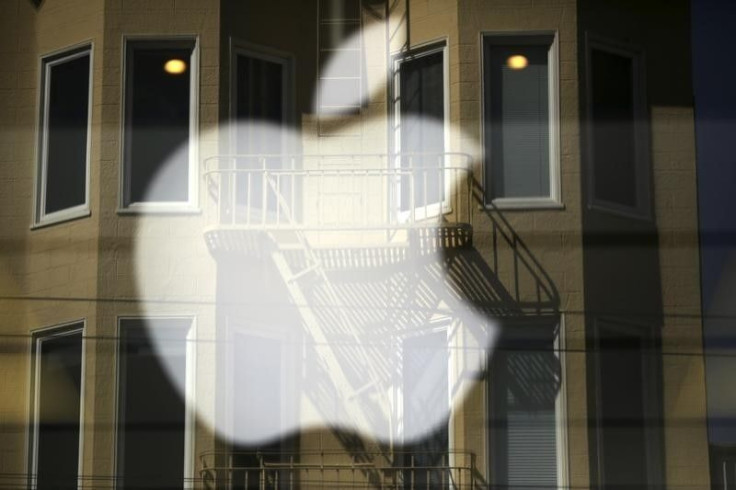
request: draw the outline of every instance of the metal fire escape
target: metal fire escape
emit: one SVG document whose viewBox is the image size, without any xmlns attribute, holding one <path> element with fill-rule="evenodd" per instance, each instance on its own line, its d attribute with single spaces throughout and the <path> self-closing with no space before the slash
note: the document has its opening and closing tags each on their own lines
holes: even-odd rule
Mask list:
<svg viewBox="0 0 736 490">
<path fill-rule="evenodd" d="M 206 181 L 208 196 L 206 241 L 212 254 L 245 254 L 269 260 L 278 272 L 310 341 L 319 346 L 319 362 L 337 391 L 354 394 L 345 398 L 343 410 L 350 414 L 358 426 L 368 428 L 384 421 L 393 426 L 385 376 L 365 347 L 348 314 L 349 309 L 330 278 L 330 272 L 352 268 L 365 269 L 400 264 L 422 255 L 428 256 L 447 249 L 468 247 L 472 242 L 471 213 L 472 180 L 469 156 L 457 153 L 444 153 L 428 157 L 437 161 L 436 165 L 413 168 L 414 155 L 233 155 L 213 157 L 207 160 Z M 349 351 L 333 343 L 325 331 L 324 320 L 314 311 L 315 288 L 331 312 L 332 327 L 349 339 Z M 397 467 L 391 456 L 379 451 L 354 455 L 354 462 L 365 472 L 377 467 Z M 362 372 L 360 387 L 346 375 L 346 369 Z M 364 409 L 371 396 L 381 413 Z"/>
</svg>

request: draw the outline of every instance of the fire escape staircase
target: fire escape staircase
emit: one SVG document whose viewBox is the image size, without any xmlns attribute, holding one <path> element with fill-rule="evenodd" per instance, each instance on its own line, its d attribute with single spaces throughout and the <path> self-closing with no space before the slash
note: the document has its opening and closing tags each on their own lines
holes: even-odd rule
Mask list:
<svg viewBox="0 0 736 490">
<path fill-rule="evenodd" d="M 382 189 L 389 188 L 408 175 L 413 183 L 412 169 L 386 170 L 357 169 L 324 171 L 293 171 L 286 187 L 287 172 L 269 171 L 264 164 L 262 170 L 214 169 L 207 172 L 210 195 L 217 208 L 207 214 L 215 219 L 204 235 L 212 254 L 247 254 L 268 259 L 277 273 L 310 341 L 318 347 L 318 363 L 338 393 L 352 393 L 343 397 L 341 410 L 349 414 L 356 426 L 369 428 L 378 423 L 394 424 L 386 377 L 374 363 L 350 317 L 341 287 L 332 283 L 337 271 L 405 263 L 423 255 L 447 251 L 446 257 L 459 257 L 452 281 L 458 281 L 458 290 L 473 303 L 490 305 L 489 315 L 513 305 L 515 315 L 530 310 L 537 315 L 545 309 L 555 311 L 558 300 L 554 286 L 526 247 L 502 216 L 483 211 L 488 221 L 493 249 L 490 260 L 472 247 L 472 222 L 478 195 L 468 165 L 462 168 L 463 177 L 455 181 L 451 193 L 454 200 L 445 214 L 443 204 L 431 216 L 426 210 L 422 216 L 411 210 L 408 220 L 399 221 L 389 218 L 389 223 L 364 223 L 365 231 L 403 238 L 373 245 L 342 246 L 340 240 L 314 243 L 311 238 L 325 232 L 338 236 L 346 228 L 349 237 L 357 237 L 361 227 L 322 226 L 322 222 L 308 223 L 294 211 L 294 188 L 300 186 L 301 192 L 323 188 L 321 184 L 310 187 L 306 182 L 311 178 L 323 179 L 348 174 L 369 179 L 378 176 L 385 181 Z M 391 450 L 371 451 L 360 449 L 361 439 L 343 434 L 336 434 L 366 478 L 379 478 L 380 468 L 398 467 Z M 325 330 L 319 308 L 330 309 L 331 326 L 350 337 L 350 365 L 360 367 L 362 377 L 357 384 L 346 371 L 346 355 Z M 250 175 L 257 175 L 260 189 L 258 217 L 249 209 L 237 219 L 236 179 L 246 177 L 248 193 L 255 187 Z M 523 275 L 536 289 L 536 298 L 525 300 L 518 284 Z M 501 274 L 512 270 L 514 285 L 500 284 Z M 503 250 L 511 260 L 499 260 L 499 250 Z M 315 305 L 315 290 L 319 290 L 319 305 Z M 374 411 L 365 412 L 367 402 Z M 395 314 L 406 316 L 400 307 Z M 294 184 L 296 178 L 303 179 L 298 186 Z M 411 188 L 411 204 L 416 192 Z M 378 414 L 374 407 L 382 407 Z"/>
<path fill-rule="evenodd" d="M 372 388 L 382 402 L 377 405 L 386 408 L 390 407 L 388 397 L 373 363 L 345 314 L 345 307 L 341 301 L 320 260 L 315 253 L 303 231 L 297 228 L 291 208 L 277 187 L 273 179 L 268 179 L 267 183 L 276 197 L 277 203 L 286 220 L 294 226 L 291 232 L 295 240 L 290 242 L 289 251 L 298 251 L 305 259 L 303 268 L 295 271 L 287 259 L 281 245 L 283 237 L 276 238 L 271 231 L 266 233 L 275 246 L 271 254 L 271 259 L 289 292 L 292 302 L 296 307 L 306 331 L 315 345 L 320 346 L 321 363 L 339 393 L 353 393 L 344 400 L 349 405 L 343 408 L 354 417 L 358 426 L 369 428 L 373 422 L 365 414 L 361 405 L 361 395 L 365 393 L 367 388 Z M 335 311 L 342 330 L 352 333 L 353 346 L 359 357 L 358 362 L 366 369 L 369 379 L 367 386 L 354 388 L 346 376 L 338 355 L 333 348 L 333 344 L 326 335 L 310 304 L 302 285 L 308 275 L 313 275 L 326 294 L 331 308 Z M 391 424 L 390 410 L 386 410 L 381 416 Z"/>
</svg>

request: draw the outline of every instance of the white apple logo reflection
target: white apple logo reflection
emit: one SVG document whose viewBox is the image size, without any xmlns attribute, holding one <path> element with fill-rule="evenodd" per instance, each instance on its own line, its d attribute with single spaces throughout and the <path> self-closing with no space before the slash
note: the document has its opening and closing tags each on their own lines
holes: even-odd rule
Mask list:
<svg viewBox="0 0 736 490">
<path fill-rule="evenodd" d="M 193 342 L 197 363 L 186 372 L 167 358 L 168 333 L 150 321 L 149 335 L 175 385 L 186 395 L 197 419 L 234 444 L 258 445 L 311 428 L 329 427 L 352 431 L 381 442 L 412 443 L 438 430 L 483 372 L 499 331 L 494 320 L 478 312 L 454 286 L 463 278 L 451 277 L 447 250 L 408 230 L 434 230 L 423 222 L 442 221 L 446 205 L 465 183 L 455 180 L 464 174 L 443 171 L 416 179 L 397 156 L 376 159 L 351 157 L 351 167 L 330 163 L 306 149 L 321 147 L 317 137 L 254 121 L 221 125 L 217 131 L 199 138 L 211 142 L 230 135 L 257 135 L 260 148 L 286 148 L 289 156 L 224 158 L 216 161 L 201 192 L 218 217 L 206 216 L 208 230 L 227 230 L 234 237 L 258 237 L 257 252 L 230 253 L 218 258 L 217 267 L 198 267 L 202 274 L 218 274 L 216 300 L 179 303 L 169 311 L 204 313 L 215 325 L 200 324 Z M 141 231 L 135 243 L 136 282 L 144 316 L 161 316 L 158 300 L 167 298 L 166 282 L 159 269 L 146 266 L 157 257 L 165 256 L 172 240 L 155 240 Z M 441 121 L 405 119 L 404 124 L 421 124 L 431 132 L 447 130 Z M 361 121 L 363 133 L 386 131 L 387 120 Z M 149 188 L 156 196 L 168 182 L 165 166 Z M 140 228 L 149 229 L 148 220 L 160 222 L 161 216 L 140 216 Z M 174 233 L 183 221 L 172 215 L 167 223 Z M 381 222 L 392 225 L 390 233 L 380 229 Z M 339 162 L 339 153 L 331 152 L 330 162 Z M 326 68 L 339 71 L 338 59 Z M 202 379 L 212 379 L 210 386 L 201 387 Z M 191 392 L 193 377 L 200 385 Z"/>
</svg>

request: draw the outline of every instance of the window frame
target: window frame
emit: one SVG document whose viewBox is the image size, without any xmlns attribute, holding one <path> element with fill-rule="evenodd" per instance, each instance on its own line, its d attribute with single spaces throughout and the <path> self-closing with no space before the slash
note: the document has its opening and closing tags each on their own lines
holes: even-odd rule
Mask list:
<svg viewBox="0 0 736 490">
<path fill-rule="evenodd" d="M 565 318 L 564 313 L 557 316 L 545 316 L 522 319 L 515 319 L 503 326 L 518 331 L 528 327 L 535 329 L 546 328 L 557 329 L 554 337 L 553 348 L 560 365 L 560 381 L 558 393 L 555 402 L 555 427 L 557 470 L 557 488 L 568 488 L 570 479 L 569 475 L 567 421 L 567 384 Z M 484 398 L 485 419 L 486 427 L 484 432 L 486 455 L 486 471 L 488 481 L 496 484 L 494 467 L 498 464 L 494 461 L 494 450 L 495 440 L 491 424 L 497 404 L 494 394 L 493 382 L 494 362 L 492 358 L 488 363 L 487 376 L 484 385 L 486 392 Z M 496 347 L 502 346 L 502 341 L 500 336 Z"/>
<path fill-rule="evenodd" d="M 317 0 L 317 83 L 315 113 L 322 118 L 334 118 L 356 116 L 362 113 L 366 98 L 365 73 L 364 67 L 365 57 L 365 43 L 363 35 L 363 0 L 357 0 L 358 14 L 357 18 L 343 17 L 323 17 L 323 0 Z M 358 93 L 354 101 L 358 104 L 342 105 L 323 105 L 323 90 L 324 82 L 330 80 L 357 80 Z M 356 76 L 342 76 L 338 77 L 324 76 L 324 69 L 329 63 L 322 67 L 322 56 L 327 56 L 328 60 L 331 56 L 337 56 L 341 52 L 355 52 L 362 61 L 358 63 L 359 71 Z M 356 48 L 336 47 L 323 47 L 322 28 L 330 25 L 357 25 L 357 32 L 351 35 L 357 37 L 359 44 Z M 320 130 L 320 135 L 330 134 Z M 327 53 L 331 53 L 328 57 Z"/>
<path fill-rule="evenodd" d="M 122 416 L 121 409 L 122 396 L 121 398 L 122 378 L 121 368 L 123 343 L 122 338 L 123 322 L 128 321 L 135 321 L 144 322 L 148 320 L 189 320 L 190 324 L 186 333 L 186 350 L 185 359 L 186 393 L 183 394 L 185 415 L 184 430 L 184 470 L 183 474 L 184 490 L 194 489 L 195 473 L 196 464 L 195 460 L 196 416 L 196 398 L 197 348 L 197 317 L 193 314 L 171 315 L 160 315 L 120 315 L 116 317 L 116 339 L 113 359 L 114 373 L 113 385 L 114 413 L 112 443 L 113 451 L 112 460 L 114 480 L 113 489 L 118 489 L 122 480 L 118 475 L 120 456 L 120 449 L 123 439 L 120 432 Z"/>
<path fill-rule="evenodd" d="M 480 90 L 481 112 L 480 120 L 482 141 L 481 148 L 481 180 L 483 184 L 483 204 L 485 208 L 512 209 L 563 209 L 561 178 L 560 106 L 559 35 L 557 30 L 533 30 L 529 31 L 485 31 L 480 33 Z M 486 94 L 486 86 L 489 82 L 487 72 L 489 60 L 488 46 L 506 41 L 512 41 L 533 46 L 547 46 L 547 43 L 535 42 L 535 38 L 541 39 L 547 37 L 551 38 L 548 48 L 548 65 L 549 160 L 549 196 L 515 197 L 490 197 L 490 190 L 488 184 L 492 178 L 492 157 L 487 152 L 491 130 L 491 123 L 487 115 L 491 102 Z"/>
<path fill-rule="evenodd" d="M 457 385 L 463 381 L 457 370 L 458 361 L 462 362 L 462 348 L 458 350 L 454 342 L 454 330 L 459 325 L 447 318 L 438 318 L 431 321 L 423 328 L 398 337 L 396 344 L 396 349 L 401 359 L 401 376 L 402 382 L 395 388 L 395 395 L 398 402 L 394 411 L 394 425 L 392 429 L 397 435 L 397 443 L 405 447 L 416 446 L 420 441 L 407 441 L 402 428 L 406 426 L 405 418 L 409 411 L 407 406 L 406 377 L 404 361 L 405 353 L 408 349 L 407 342 L 435 335 L 444 335 L 447 342 L 446 359 L 447 376 L 444 382 L 447 396 L 445 409 L 447 410 L 445 424 L 438 424 L 426 435 L 431 435 L 442 428 L 446 431 L 447 441 L 444 454 L 446 463 L 450 467 L 455 467 L 457 455 L 452 449 L 455 438 L 455 429 L 452 420 L 452 415 L 454 402 L 453 397 L 456 393 Z M 416 452 L 411 450 L 404 453 L 402 457 L 407 458 Z M 447 475 L 440 473 L 444 485 Z M 403 461 L 404 466 L 410 466 L 410 461 Z M 427 484 L 438 485 L 428 479 Z"/>
<path fill-rule="evenodd" d="M 587 171 L 587 202 L 589 209 L 649 222 L 653 219 L 652 166 L 650 149 L 651 139 L 646 89 L 647 85 L 645 69 L 646 61 L 642 48 L 585 32 L 585 88 L 586 120 L 584 124 L 585 138 L 585 152 Z M 594 87 L 592 77 L 592 50 L 596 50 L 631 59 L 632 65 L 632 91 L 634 123 L 634 135 L 636 193 L 637 205 L 633 207 L 596 198 L 595 193 L 594 128 L 592 100 Z"/>
<path fill-rule="evenodd" d="M 38 447 L 39 425 L 39 406 L 41 382 L 40 377 L 40 364 L 41 358 L 39 351 L 43 341 L 80 333 L 82 334 L 80 377 L 79 439 L 78 448 L 77 489 L 82 483 L 79 477 L 83 474 L 84 454 L 84 431 L 86 380 L 86 318 L 80 318 L 51 326 L 44 327 L 31 331 L 31 342 L 29 360 L 29 379 L 28 383 L 30 396 L 28 409 L 30 425 L 27 435 L 27 444 L 28 486 L 29 490 L 36 490 L 37 486 Z"/>
<path fill-rule="evenodd" d="M 393 169 L 400 170 L 402 149 L 401 136 L 401 96 L 400 92 L 401 80 L 401 65 L 407 61 L 411 61 L 435 54 L 441 53 L 443 62 L 443 108 L 444 148 L 443 165 L 446 170 L 452 164 L 449 159 L 451 142 L 450 121 L 450 105 L 449 46 L 448 38 L 441 38 L 416 45 L 405 51 L 393 55 L 389 105 L 392 112 L 391 119 L 389 140 L 392 150 L 393 162 L 388 163 Z M 444 175 L 444 199 L 442 203 L 436 202 L 423 206 L 419 206 L 405 210 L 401 210 L 401 183 L 396 184 L 395 188 L 390 191 L 389 212 L 396 212 L 400 222 L 415 221 L 421 221 L 435 218 L 442 214 L 451 213 L 452 177 L 451 171 L 445 170 Z"/>
<path fill-rule="evenodd" d="M 200 41 L 198 35 L 174 35 L 160 36 L 138 35 L 122 35 L 121 87 L 120 168 L 118 214 L 158 213 L 171 214 L 197 214 L 201 212 L 199 193 L 199 107 L 200 63 Z M 129 149 L 130 139 L 125 136 L 131 130 L 128 118 L 129 108 L 126 94 L 130 83 L 128 77 L 132 70 L 130 64 L 134 58 L 133 53 L 135 44 L 143 45 L 151 49 L 158 47 L 171 47 L 177 44 L 179 48 L 191 47 L 192 51 L 189 61 L 190 82 L 189 97 L 190 108 L 189 115 L 188 168 L 187 201 L 151 201 L 131 202 L 130 195 L 131 178 Z"/>
<path fill-rule="evenodd" d="M 38 113 L 36 154 L 36 173 L 34 189 L 34 204 L 32 229 L 73 220 L 90 216 L 90 183 L 92 124 L 94 64 L 94 44 L 92 40 L 59 49 L 41 56 L 40 61 L 39 74 Z M 51 74 L 51 68 L 74 60 L 89 55 L 88 110 L 87 121 L 85 167 L 85 203 L 49 213 L 45 213 L 46 194 L 48 167 L 48 142 L 49 102 Z"/>
<path fill-rule="evenodd" d="M 283 79 L 282 96 L 282 102 L 283 106 L 282 115 L 284 122 L 283 126 L 285 131 L 291 130 L 295 120 L 295 111 L 294 107 L 296 96 L 295 91 L 294 58 L 292 54 L 256 44 L 231 36 L 229 40 L 229 81 L 228 122 L 230 126 L 228 133 L 230 154 L 237 154 L 237 122 L 236 107 L 238 94 L 237 79 L 237 57 L 243 56 L 280 65 L 282 70 Z M 282 146 L 284 154 L 290 154 L 296 150 L 288 145 L 288 138 L 284 138 Z"/>
<path fill-rule="evenodd" d="M 593 387 L 588 380 L 587 389 L 594 404 L 592 411 L 593 423 L 591 428 L 594 438 L 592 458 L 594 458 L 595 475 L 591 475 L 602 489 L 606 484 L 603 465 L 604 439 L 601 408 L 602 404 L 601 347 L 601 330 L 606 329 L 641 339 L 644 351 L 641 361 L 642 374 L 643 410 L 646 420 L 654 420 L 663 415 L 663 393 L 659 390 L 662 386 L 661 347 L 657 339 L 655 325 L 618 317 L 602 316 L 593 319 L 591 342 L 593 355 L 588 368 L 593 370 L 592 377 Z M 663 430 L 655 424 L 648 424 L 642 429 L 645 434 L 646 475 L 648 487 L 663 486 L 664 477 Z"/>
<path fill-rule="evenodd" d="M 302 339 L 295 342 L 292 332 L 279 328 L 273 329 L 274 325 L 268 325 L 236 313 L 227 313 L 224 317 L 224 338 L 228 346 L 234 345 L 238 337 L 253 337 L 282 343 L 280 347 L 282 352 L 279 394 L 283 400 L 289 399 L 288 393 L 297 393 L 299 374 L 299 345 Z M 224 396 L 219 400 L 224 406 L 222 417 L 224 431 L 231 434 L 235 433 L 235 418 L 237 414 L 234 409 L 236 369 L 235 351 L 229 346 L 223 354 L 218 362 L 222 362 L 226 367 L 223 382 L 227 389 Z M 298 420 L 300 407 L 283 404 L 279 415 L 282 428 L 290 426 L 289 421 Z M 284 448 L 286 452 L 293 451 L 287 441 Z"/>
</svg>

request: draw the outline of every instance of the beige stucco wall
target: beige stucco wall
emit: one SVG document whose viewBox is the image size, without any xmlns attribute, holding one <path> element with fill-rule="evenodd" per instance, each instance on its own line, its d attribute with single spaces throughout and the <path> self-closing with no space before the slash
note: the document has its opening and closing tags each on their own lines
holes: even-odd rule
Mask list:
<svg viewBox="0 0 736 490">
<path fill-rule="evenodd" d="M 45 0 L 37 11 L 28 0 L 5 0 L 0 17 L 0 181 L 0 306 L 3 336 L 0 345 L 0 472 L 17 474 L 25 472 L 29 377 L 30 331 L 80 319 L 86 319 L 85 416 L 83 474 L 105 478 L 114 475 L 115 343 L 117 317 L 149 314 L 196 316 L 199 339 L 208 340 L 214 336 L 215 269 L 201 234 L 204 216 L 119 215 L 122 36 L 127 35 L 198 35 L 200 55 L 199 94 L 200 157 L 218 152 L 214 132 L 220 110 L 220 2 L 216 0 L 129 1 Z M 499 263 L 495 273 L 508 291 L 515 291 L 517 279 L 512 270 L 513 249 L 502 241 L 494 248 L 494 230 L 502 230 L 518 240 L 517 253 L 539 262 L 531 269 L 556 291 L 564 321 L 564 362 L 568 469 L 568 486 L 589 487 L 581 230 L 580 147 L 576 5 L 575 0 L 427 0 L 411 2 L 408 35 L 403 2 L 392 3 L 390 53 L 444 38 L 449 46 L 450 120 L 464 134 L 454 133 L 450 149 L 472 152 L 481 136 L 481 33 L 507 31 L 555 31 L 559 37 L 561 210 L 474 210 L 474 244 L 488 264 Z M 692 109 L 659 107 L 652 109 L 652 143 L 665 320 L 663 339 L 665 438 L 667 481 L 699 488 L 708 487 L 704 382 L 700 330 Z M 40 56 L 91 39 L 94 51 L 90 198 L 91 217 L 31 230 Z M 306 134 L 320 142 L 319 151 L 387 151 L 386 127 L 380 124 L 366 132 L 339 134 L 342 129 L 386 116 L 387 92 L 374 93 L 358 119 L 324 123 L 305 110 L 297 113 Z M 452 415 L 453 449 L 473 451 L 486 478 L 485 381 L 477 381 L 468 399 Z M 368 78 L 384 76 L 386 46 L 377 39 L 366 49 Z M 156 300 L 141 306 L 135 267 L 144 267 L 166 279 L 147 290 Z M 213 370 L 204 367 L 196 374 L 199 400 L 212 400 Z M 333 437 L 315 431 L 302 439 L 305 447 L 339 447 Z M 529 270 L 520 279 L 520 300 L 533 298 L 536 284 Z M 208 429 L 199 427 L 195 454 L 215 446 Z M 213 358 L 212 343 L 202 342 L 198 357 Z M 136 265 L 135 246 L 151 246 Z M 480 183 L 482 168 L 476 162 L 475 179 Z M 206 194 L 200 184 L 201 207 Z M 199 403 L 209 411 L 215 406 Z"/>
<path fill-rule="evenodd" d="M 651 107 L 652 148 L 656 216 L 660 237 L 660 256 L 664 320 L 662 335 L 663 370 L 663 405 L 665 436 L 665 468 L 667 482 L 674 482 L 686 488 L 705 489 L 710 487 L 707 430 L 706 426 L 705 361 L 703 354 L 700 294 L 700 274 L 698 248 L 698 230 L 695 155 L 694 112 L 691 107 Z"/>
<path fill-rule="evenodd" d="M 2 115 L 3 125 L 0 134 L 4 178 L 1 195 L 3 202 L 1 263 L 3 296 L 25 298 L 21 300 L 6 300 L 2 306 L 3 352 L 1 370 L 3 374 L 1 405 L 3 436 L 0 440 L 0 470 L 6 475 L 15 475 L 7 484 L 25 485 L 24 473 L 27 466 L 28 411 L 30 406 L 30 334 L 40 329 L 84 319 L 88 326 L 96 321 L 97 216 L 32 230 L 35 177 L 40 69 L 42 56 L 82 43 L 91 43 L 93 47 L 93 82 L 91 148 L 91 161 L 98 159 L 100 150 L 101 59 L 103 20 L 103 2 L 47 0 L 41 10 L 35 10 L 30 2 L 12 0 L 3 5 L 1 18 L 3 37 L 0 57 L 3 61 Z M 94 189 L 100 179 L 95 164 L 91 166 L 90 186 Z M 90 451 L 86 447 L 83 457 L 89 457 Z M 87 382 L 92 379 L 86 371 Z"/>
</svg>

